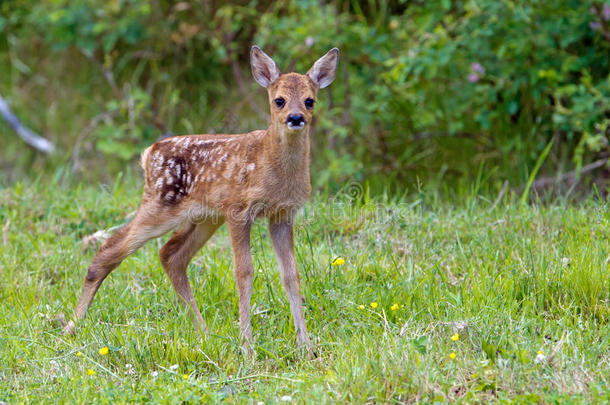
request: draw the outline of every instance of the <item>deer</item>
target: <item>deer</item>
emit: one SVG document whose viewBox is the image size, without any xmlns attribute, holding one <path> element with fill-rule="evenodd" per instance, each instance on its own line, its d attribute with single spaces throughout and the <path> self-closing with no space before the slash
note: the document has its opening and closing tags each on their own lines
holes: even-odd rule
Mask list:
<svg viewBox="0 0 610 405">
<path fill-rule="evenodd" d="M 300 280 L 294 253 L 293 227 L 296 213 L 305 204 L 311 192 L 310 170 L 310 128 L 318 91 L 332 84 L 337 71 L 339 50 L 335 47 L 316 61 L 306 74 L 281 73 L 273 59 L 255 45 L 250 49 L 251 68 L 254 79 L 267 90 L 270 107 L 270 123 L 268 128 L 243 134 L 212 134 L 175 136 L 159 140 L 141 153 L 140 163 L 144 172 L 144 183 L 141 203 L 133 219 L 125 226 L 115 231 L 101 246 L 90 264 L 73 317 L 64 327 L 64 335 L 75 334 L 75 323 L 83 319 L 102 282 L 126 258 L 150 240 L 176 230 L 159 251 L 160 262 L 182 304 L 199 332 L 209 333 L 193 295 L 187 275 L 187 265 L 221 225 L 226 223 L 233 252 L 235 280 L 238 292 L 240 339 L 250 353 L 253 344 L 250 311 L 254 272 L 250 244 L 251 228 L 256 219 L 267 218 L 270 235 L 290 307 L 298 346 L 311 347 L 303 312 Z"/>
</svg>

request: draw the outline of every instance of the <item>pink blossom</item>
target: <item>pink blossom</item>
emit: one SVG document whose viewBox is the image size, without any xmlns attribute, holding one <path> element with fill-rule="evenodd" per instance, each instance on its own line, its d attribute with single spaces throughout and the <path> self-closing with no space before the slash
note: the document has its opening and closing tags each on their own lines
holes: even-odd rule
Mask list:
<svg viewBox="0 0 610 405">
<path fill-rule="evenodd" d="M 592 30 L 596 31 L 600 29 L 601 28 L 601 24 L 598 22 L 589 22 L 589 26 Z"/>
<path fill-rule="evenodd" d="M 479 79 L 479 75 L 476 73 L 473 72 L 468 75 L 468 80 L 470 83 L 474 83 L 478 81 Z"/>
<path fill-rule="evenodd" d="M 480 63 L 476 62 L 475 62 L 471 64 L 471 69 L 472 71 L 477 73 L 484 74 L 486 70 L 485 69 Z"/>
</svg>

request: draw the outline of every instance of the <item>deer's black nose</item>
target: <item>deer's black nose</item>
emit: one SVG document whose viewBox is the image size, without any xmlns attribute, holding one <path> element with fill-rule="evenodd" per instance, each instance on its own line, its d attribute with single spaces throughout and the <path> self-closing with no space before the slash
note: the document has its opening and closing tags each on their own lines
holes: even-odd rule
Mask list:
<svg viewBox="0 0 610 405">
<path fill-rule="evenodd" d="M 301 114 L 289 114 L 287 118 L 287 124 L 291 125 L 292 126 L 302 126 L 305 124 L 305 120 L 303 115 Z"/>
</svg>

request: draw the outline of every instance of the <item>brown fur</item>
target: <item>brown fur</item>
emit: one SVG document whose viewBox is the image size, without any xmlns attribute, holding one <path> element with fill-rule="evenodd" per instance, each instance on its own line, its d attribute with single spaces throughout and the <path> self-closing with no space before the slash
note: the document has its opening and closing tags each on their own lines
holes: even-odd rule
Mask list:
<svg viewBox="0 0 610 405">
<path fill-rule="evenodd" d="M 293 250 L 292 220 L 295 212 L 304 204 L 311 191 L 309 171 L 309 125 L 314 110 L 305 107 L 304 101 L 308 98 L 315 99 L 321 82 L 324 88 L 330 81 L 317 82 L 336 69 L 337 50 L 333 50 L 318 61 L 307 75 L 292 73 L 280 75 L 272 60 L 254 46 L 252 67 L 256 80 L 267 87 L 271 106 L 271 123 L 268 129 L 233 135 L 193 135 L 168 138 L 152 145 L 142 153 L 141 162 L 146 177 L 142 202 L 134 219 L 105 242 L 93 260 L 85 279 L 83 290 L 75 311 L 75 319 L 82 319 L 103 279 L 127 257 L 147 241 L 181 227 L 160 251 L 161 262 L 183 304 L 189 308 L 196 326 L 206 330 L 204 321 L 193 297 L 186 273 L 189 261 L 225 221 L 228 225 L 235 261 L 235 274 L 239 293 L 241 333 L 249 348 L 251 343 L 250 304 L 253 270 L 250 248 L 250 231 L 253 221 L 260 216 L 269 218 L 271 236 L 290 304 L 299 344 L 309 343 L 301 306 L 300 283 Z M 307 124 L 300 130 L 290 129 L 285 122 L 289 114 L 302 114 Z M 280 96 L 287 101 L 281 109 L 272 101 Z M 76 324 L 72 321 L 64 328 L 65 333 L 73 333 Z"/>
</svg>

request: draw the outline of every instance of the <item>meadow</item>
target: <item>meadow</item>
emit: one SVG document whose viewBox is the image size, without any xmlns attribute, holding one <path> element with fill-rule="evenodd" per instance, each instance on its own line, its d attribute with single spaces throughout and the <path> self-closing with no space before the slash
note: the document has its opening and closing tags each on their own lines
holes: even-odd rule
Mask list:
<svg viewBox="0 0 610 405">
<path fill-rule="evenodd" d="M 24 125 L 55 144 L 54 155 L 27 147 L 0 118 L 0 405 L 27 403 L 537 403 L 610 403 L 610 217 L 608 193 L 610 186 L 610 3 L 606 1 L 498 1 L 334 0 L 140 1 L 0 0 L 0 96 Z M 255 353 L 251 358 L 241 349 L 231 246 L 223 226 L 187 268 L 195 296 L 211 333 L 200 338 L 177 298 L 159 262 L 158 249 L 169 236 L 148 243 L 106 279 L 74 336 L 62 336 L 62 326 L 75 306 L 88 267 L 100 243 L 97 232 L 122 225 L 139 204 L 141 188 L 138 154 L 159 138 L 176 134 L 248 132 L 269 125 L 269 99 L 251 76 L 250 49 L 256 43 L 272 56 L 282 71 L 306 72 L 315 60 L 335 46 L 341 50 L 336 82 L 319 93 L 312 122 L 311 165 L 313 195 L 299 216 L 294 234 L 307 324 L 313 344 L 310 351 L 295 347 L 296 335 L 265 222 L 255 225 L 252 238 L 255 273 L 252 306 Z"/>
<path fill-rule="evenodd" d="M 452 203 L 424 189 L 398 197 L 372 196 L 355 184 L 334 195 L 316 194 L 301 213 L 296 230 L 296 251 L 306 305 L 305 316 L 314 346 L 310 352 L 297 348 L 290 312 L 264 222 L 254 228 L 252 241 L 255 269 L 253 307 L 254 356 L 250 359 L 240 347 L 237 297 L 232 270 L 232 255 L 226 229 L 222 228 L 192 262 L 188 270 L 196 298 L 211 332 L 200 339 L 177 299 L 157 257 L 159 242 L 153 241 L 129 258 L 104 281 L 85 320 L 78 325 L 76 336 L 62 337 L 60 315 L 70 316 L 96 245 L 83 246 L 83 239 L 101 229 L 120 225 L 139 202 L 140 186 L 127 175 L 109 187 L 67 184 L 59 180 L 17 182 L 0 190 L 0 399 L 1 403 L 198 403 L 202 402 L 255 403 L 607 403 L 610 399 L 610 289 L 609 202 L 595 196 L 576 202 L 563 199 L 525 204 L 511 191 L 497 199 L 482 198 L 475 188 L 465 191 Z"/>
</svg>

